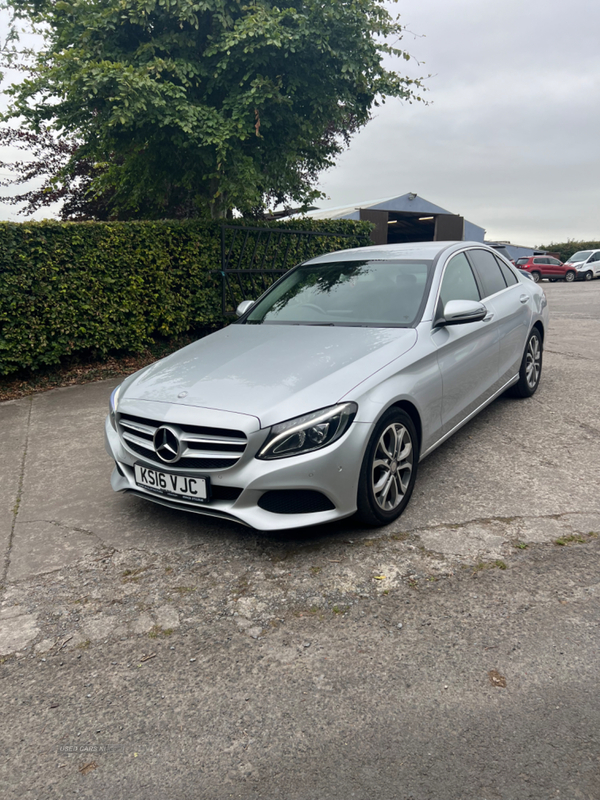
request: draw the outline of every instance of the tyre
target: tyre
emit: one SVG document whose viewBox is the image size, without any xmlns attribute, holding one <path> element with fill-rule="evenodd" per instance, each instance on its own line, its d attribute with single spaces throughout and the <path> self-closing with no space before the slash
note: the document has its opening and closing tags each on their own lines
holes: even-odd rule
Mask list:
<svg viewBox="0 0 600 800">
<path fill-rule="evenodd" d="M 509 391 L 512 396 L 524 398 L 530 397 L 534 394 L 538 387 L 541 375 L 542 365 L 542 343 L 539 331 L 534 327 L 529 335 L 520 368 L 518 382 L 511 387 Z"/>
<path fill-rule="evenodd" d="M 535 271 L 531 273 L 531 274 L 533 281 L 536 283 L 540 282 L 541 278 L 541 273 L 537 271 Z"/>
<path fill-rule="evenodd" d="M 593 278 L 593 274 L 591 271 L 587 271 L 584 275 L 585 282 L 586 281 L 591 281 Z"/>
<path fill-rule="evenodd" d="M 409 502 L 416 478 L 419 454 L 418 439 L 415 427 L 409 415 L 401 409 L 392 408 L 385 413 L 374 430 L 367 447 L 361 468 L 357 499 L 357 517 L 359 521 L 371 527 L 383 526 L 390 523 L 399 517 Z"/>
<path fill-rule="evenodd" d="M 568 271 L 565 276 L 565 281 L 568 282 L 574 282 L 576 276 L 574 271 Z"/>
</svg>

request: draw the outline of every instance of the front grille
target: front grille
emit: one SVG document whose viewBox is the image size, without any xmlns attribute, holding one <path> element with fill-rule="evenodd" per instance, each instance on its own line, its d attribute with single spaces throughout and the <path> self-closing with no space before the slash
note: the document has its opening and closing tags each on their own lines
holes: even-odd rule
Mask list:
<svg viewBox="0 0 600 800">
<path fill-rule="evenodd" d="M 227 469 L 235 465 L 244 453 L 247 445 L 247 436 L 242 431 L 182 424 L 171 424 L 121 413 L 117 418 L 119 434 L 125 446 L 132 452 L 167 469 L 178 471 L 199 471 Z M 153 444 L 154 434 L 159 427 L 166 425 L 176 430 L 182 446 L 181 456 L 175 463 L 166 463 L 158 457 Z"/>
<path fill-rule="evenodd" d="M 271 490 L 262 495 L 258 501 L 259 507 L 270 512 L 280 514 L 292 514 L 315 513 L 335 509 L 334 504 L 321 492 L 314 490 Z"/>
</svg>

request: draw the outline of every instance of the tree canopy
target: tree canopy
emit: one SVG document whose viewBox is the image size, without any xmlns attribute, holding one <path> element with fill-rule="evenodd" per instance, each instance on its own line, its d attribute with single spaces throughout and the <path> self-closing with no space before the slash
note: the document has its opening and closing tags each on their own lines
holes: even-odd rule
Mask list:
<svg viewBox="0 0 600 800">
<path fill-rule="evenodd" d="M 386 66 L 392 58 L 410 58 L 398 45 L 402 29 L 380 0 L 282 0 L 277 4 L 262 0 L 5 0 L 17 18 L 28 20 L 43 36 L 43 48 L 30 52 L 24 79 L 7 90 L 12 104 L 3 121 L 18 120 L 20 126 L 51 148 L 53 134 L 60 150 L 37 202 L 79 184 L 87 204 L 114 218 L 221 217 L 235 209 L 247 214 L 278 203 L 306 205 L 318 194 L 314 188 L 319 173 L 331 165 L 355 132 L 369 120 L 372 108 L 389 97 L 417 100 L 421 82 L 402 76 Z"/>
</svg>

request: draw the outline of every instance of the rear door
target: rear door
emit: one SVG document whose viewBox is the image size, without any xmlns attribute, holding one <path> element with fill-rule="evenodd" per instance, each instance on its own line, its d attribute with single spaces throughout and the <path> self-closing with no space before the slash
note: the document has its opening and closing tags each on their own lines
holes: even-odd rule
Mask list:
<svg viewBox="0 0 600 800">
<path fill-rule="evenodd" d="M 488 309 L 494 316 L 493 323 L 497 332 L 499 345 L 499 371 L 496 389 L 500 389 L 518 373 L 532 316 L 532 301 L 530 293 L 524 290 L 521 284 L 511 270 L 490 252 L 482 249 L 469 250 L 469 256 L 481 286 L 483 301 Z"/>
<path fill-rule="evenodd" d="M 538 256 L 533 258 L 533 269 L 539 272 L 543 278 L 548 278 L 553 277 L 552 271 L 552 267 L 549 263 L 549 259 L 544 256 Z"/>
</svg>

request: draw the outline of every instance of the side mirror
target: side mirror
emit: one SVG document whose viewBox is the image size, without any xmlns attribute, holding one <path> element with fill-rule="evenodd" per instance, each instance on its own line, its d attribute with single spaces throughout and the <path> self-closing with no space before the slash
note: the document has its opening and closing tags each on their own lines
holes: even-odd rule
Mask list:
<svg viewBox="0 0 600 800">
<path fill-rule="evenodd" d="M 236 316 L 240 317 L 246 313 L 254 304 L 255 300 L 246 300 L 241 302 L 238 306 L 236 310 Z"/>
<path fill-rule="evenodd" d="M 437 321 L 437 325 L 443 326 L 469 323 L 483 320 L 488 312 L 486 307 L 482 303 L 468 300 L 451 300 L 445 305 L 442 318 Z"/>
</svg>

